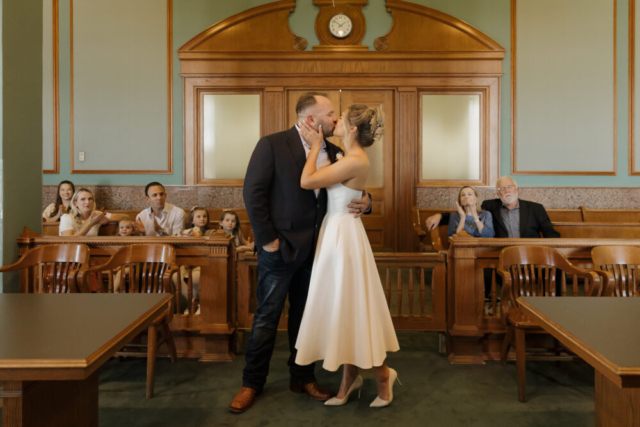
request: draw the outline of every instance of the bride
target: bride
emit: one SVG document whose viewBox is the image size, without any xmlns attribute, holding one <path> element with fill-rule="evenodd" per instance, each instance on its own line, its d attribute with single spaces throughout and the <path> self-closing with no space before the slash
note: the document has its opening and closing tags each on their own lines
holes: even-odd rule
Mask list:
<svg viewBox="0 0 640 427">
<path fill-rule="evenodd" d="M 342 382 L 338 394 L 324 404 L 331 406 L 344 405 L 352 392 L 361 388 L 364 383 L 358 369 L 374 369 L 378 394 L 371 407 L 386 407 L 393 399 L 393 384 L 397 378 L 397 373 L 385 364 L 386 352 L 400 350 L 369 241 L 359 215 L 355 217 L 348 213 L 347 204 L 354 198 L 359 198 L 366 182 L 370 165 L 365 149 L 382 137 L 384 120 L 381 110 L 369 108 L 365 105 L 352 105 L 343 113 L 334 130 L 334 135 L 341 138 L 345 147 L 345 156 L 334 164 L 317 170 L 316 161 L 324 139 L 321 126 L 317 132 L 305 122 L 300 125 L 303 137 L 312 146 L 301 177 L 301 186 L 305 189 L 327 188 L 328 206 L 319 234 L 312 271 L 308 297 L 296 345 L 297 351 L 296 364 L 307 365 L 317 360 L 324 360 L 323 368 L 332 372 L 344 365 Z"/>
</svg>

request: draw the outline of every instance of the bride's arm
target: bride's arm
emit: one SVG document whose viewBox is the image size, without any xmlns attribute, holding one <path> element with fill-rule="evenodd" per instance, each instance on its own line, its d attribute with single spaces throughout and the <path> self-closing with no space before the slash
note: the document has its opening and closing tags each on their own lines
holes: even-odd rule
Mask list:
<svg viewBox="0 0 640 427">
<path fill-rule="evenodd" d="M 368 166 L 358 159 L 346 157 L 337 162 L 319 170 L 315 169 L 319 152 L 322 145 L 323 137 L 322 129 L 320 128 L 319 133 L 309 129 L 307 126 L 303 135 L 305 139 L 311 146 L 310 151 L 301 176 L 301 187 L 304 189 L 318 189 L 328 187 L 335 184 L 343 182 L 354 177 L 366 167 Z"/>
</svg>

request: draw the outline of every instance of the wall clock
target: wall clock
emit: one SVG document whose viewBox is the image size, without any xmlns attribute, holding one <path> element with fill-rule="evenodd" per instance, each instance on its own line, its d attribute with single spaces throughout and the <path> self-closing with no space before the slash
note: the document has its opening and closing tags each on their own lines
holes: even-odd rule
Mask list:
<svg viewBox="0 0 640 427">
<path fill-rule="evenodd" d="M 314 50 L 333 51 L 363 51 L 368 50 L 368 46 L 360 45 L 366 31 L 366 23 L 361 8 L 368 4 L 368 0 L 314 0 L 314 4 L 319 8 L 315 23 L 315 28 L 320 44 L 313 47 Z"/>
</svg>

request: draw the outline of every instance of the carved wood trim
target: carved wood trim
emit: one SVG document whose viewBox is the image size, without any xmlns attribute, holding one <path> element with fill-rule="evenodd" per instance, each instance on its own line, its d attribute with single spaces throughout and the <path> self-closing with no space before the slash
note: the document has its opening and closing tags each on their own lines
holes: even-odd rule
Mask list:
<svg viewBox="0 0 640 427">
<path fill-rule="evenodd" d="M 295 0 L 283 0 L 252 8 L 223 20 L 211 26 L 183 45 L 178 51 L 182 60 L 184 55 L 190 52 L 241 51 L 292 51 L 297 46 L 306 45 L 306 40 L 293 34 L 288 26 L 288 17 L 295 9 Z M 273 23 L 283 21 L 287 22 L 286 26 Z M 264 37 L 267 32 L 270 37 Z M 237 36 L 242 33 L 242 37 Z"/>
<path fill-rule="evenodd" d="M 52 0 L 52 46 L 53 86 L 52 90 L 53 100 L 53 135 L 54 139 L 53 156 L 53 169 L 48 169 L 42 170 L 44 174 L 60 174 L 60 120 L 59 85 L 59 0 Z"/>
<path fill-rule="evenodd" d="M 485 34 L 468 24 L 452 16 L 431 8 L 400 0 L 386 0 L 386 8 L 393 16 L 393 25 L 389 32 L 377 43 L 383 47 L 386 45 L 386 51 L 441 51 L 441 33 L 447 33 L 447 39 L 448 51 L 473 52 L 505 52 L 504 48 Z M 425 25 L 424 17 L 433 22 L 433 25 Z M 411 37 L 407 37 L 406 32 L 411 32 Z"/>
<path fill-rule="evenodd" d="M 410 252 L 414 250 L 416 243 L 412 227 L 401 227 L 400 224 L 411 224 L 411 208 L 415 203 L 415 172 L 418 160 L 416 155 L 418 139 L 417 131 L 418 93 L 417 88 L 398 88 L 398 120 L 397 129 L 399 142 L 396 149 L 397 154 L 396 167 L 397 179 L 395 187 L 396 211 L 397 218 L 396 223 L 396 250 L 404 252 Z"/>
<path fill-rule="evenodd" d="M 167 165 L 166 169 L 154 170 L 120 170 L 106 169 L 102 170 L 90 169 L 75 169 L 74 148 L 74 114 L 73 55 L 73 0 L 70 0 L 70 105 L 70 164 L 71 174 L 173 174 L 173 97 L 172 93 L 173 86 L 172 82 L 173 74 L 173 25 L 172 21 L 173 7 L 173 0 L 166 0 L 167 18 L 167 128 Z"/>
<path fill-rule="evenodd" d="M 516 113 L 516 103 L 517 99 L 516 92 L 516 78 L 517 64 L 516 57 L 517 53 L 516 44 L 516 20 L 516 14 L 517 0 L 511 0 L 511 175 L 570 175 L 581 176 L 585 175 L 594 176 L 606 176 L 617 175 L 617 0 L 613 0 L 613 99 L 613 171 L 526 171 L 517 169 L 517 139 L 516 128 L 517 124 Z M 631 116 L 629 120 L 631 123 Z"/>
</svg>

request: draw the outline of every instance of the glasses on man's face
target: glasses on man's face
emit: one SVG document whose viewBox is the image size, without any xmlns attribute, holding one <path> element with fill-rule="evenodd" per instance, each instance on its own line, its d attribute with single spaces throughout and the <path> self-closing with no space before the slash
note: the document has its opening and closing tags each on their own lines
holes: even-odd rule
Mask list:
<svg viewBox="0 0 640 427">
<path fill-rule="evenodd" d="M 514 185 L 510 185 L 506 186 L 497 188 L 498 193 L 499 192 L 502 192 L 510 190 L 513 190 L 517 187 Z"/>
</svg>

